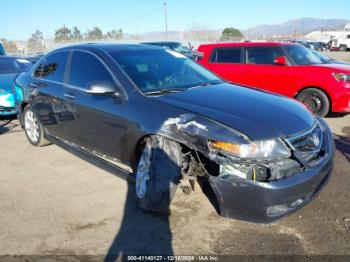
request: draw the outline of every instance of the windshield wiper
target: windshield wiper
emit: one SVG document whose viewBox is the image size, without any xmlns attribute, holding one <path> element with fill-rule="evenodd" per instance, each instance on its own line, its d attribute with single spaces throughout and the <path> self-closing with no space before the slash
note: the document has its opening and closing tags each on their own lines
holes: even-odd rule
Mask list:
<svg viewBox="0 0 350 262">
<path fill-rule="evenodd" d="M 214 80 L 216 81 L 210 81 L 204 82 L 197 84 L 194 85 L 189 88 L 193 89 L 191 88 L 201 87 L 215 85 L 223 83 L 224 82 L 220 81 Z"/>
<path fill-rule="evenodd" d="M 181 89 L 180 88 L 176 89 L 174 88 L 168 89 L 164 88 L 162 89 L 146 92 L 143 94 L 148 95 L 161 95 L 165 94 L 181 92 L 186 90 L 185 88 Z"/>
<path fill-rule="evenodd" d="M 223 81 L 219 81 L 215 80 L 216 81 L 210 81 L 201 83 L 199 86 L 207 86 L 221 84 L 222 82 Z"/>
</svg>

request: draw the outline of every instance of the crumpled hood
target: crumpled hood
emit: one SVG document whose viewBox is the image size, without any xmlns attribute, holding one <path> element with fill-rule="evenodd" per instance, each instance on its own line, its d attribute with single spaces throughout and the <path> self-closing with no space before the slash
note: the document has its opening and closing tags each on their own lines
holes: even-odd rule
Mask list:
<svg viewBox="0 0 350 262">
<path fill-rule="evenodd" d="M 244 87 L 223 83 L 224 84 L 215 85 L 208 87 L 201 87 L 195 88 L 182 92 L 170 94 L 155 98 L 160 101 L 198 114 L 221 123 L 227 126 L 237 130 L 255 140 L 265 139 L 290 136 L 309 129 L 313 126 L 315 119 L 311 113 L 302 105 L 298 102 L 288 98 Z"/>
<path fill-rule="evenodd" d="M 11 92 L 13 82 L 18 73 L 9 73 L 5 74 L 0 74 L 0 90 L 2 90 L 6 92 Z"/>
</svg>

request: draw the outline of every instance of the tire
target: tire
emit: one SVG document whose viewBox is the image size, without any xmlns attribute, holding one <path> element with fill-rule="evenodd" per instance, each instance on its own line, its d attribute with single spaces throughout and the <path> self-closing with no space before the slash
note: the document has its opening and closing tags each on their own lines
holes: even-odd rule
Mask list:
<svg viewBox="0 0 350 262">
<path fill-rule="evenodd" d="M 44 136 L 44 132 L 41 124 L 37 116 L 30 105 L 28 105 L 24 108 L 22 116 L 23 126 L 26 136 L 29 142 L 34 146 L 38 147 L 42 147 L 51 144 L 48 140 L 46 140 Z"/>
<path fill-rule="evenodd" d="M 341 45 L 339 50 L 344 52 L 347 51 L 347 46 L 345 45 Z"/>
<path fill-rule="evenodd" d="M 298 100 L 304 104 L 315 114 L 319 116 L 324 117 L 329 113 L 330 109 L 330 103 L 329 99 L 326 94 L 322 91 L 316 88 L 310 88 L 304 90 L 297 96 L 297 100 Z"/>
<path fill-rule="evenodd" d="M 176 192 L 177 187 L 179 183 L 181 175 L 181 169 L 182 159 L 181 146 L 177 143 L 159 136 L 152 136 L 147 142 L 140 159 L 136 174 L 136 193 L 138 197 L 138 204 L 141 209 L 158 213 L 165 213 L 169 212 L 171 203 Z"/>
</svg>

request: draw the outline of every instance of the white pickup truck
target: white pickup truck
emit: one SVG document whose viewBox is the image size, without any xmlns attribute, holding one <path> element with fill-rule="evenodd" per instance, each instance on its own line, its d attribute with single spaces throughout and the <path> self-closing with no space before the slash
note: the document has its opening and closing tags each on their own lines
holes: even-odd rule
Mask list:
<svg viewBox="0 0 350 262">
<path fill-rule="evenodd" d="M 340 51 L 346 51 L 350 49 L 350 34 L 346 35 L 345 34 L 344 38 L 338 38 L 335 42 L 335 48 L 336 46 L 339 50 Z"/>
</svg>

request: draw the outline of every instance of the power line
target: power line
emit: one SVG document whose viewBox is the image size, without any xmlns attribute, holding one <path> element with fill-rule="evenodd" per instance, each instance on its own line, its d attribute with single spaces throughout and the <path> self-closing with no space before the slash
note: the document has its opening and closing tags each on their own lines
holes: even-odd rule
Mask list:
<svg viewBox="0 0 350 262">
<path fill-rule="evenodd" d="M 151 15 L 152 14 L 162 11 L 162 8 L 158 8 L 160 9 L 156 9 L 145 14 L 141 16 L 135 17 L 131 19 L 129 19 L 117 24 L 116 26 L 118 27 L 122 25 L 136 21 L 144 18 Z"/>
</svg>

